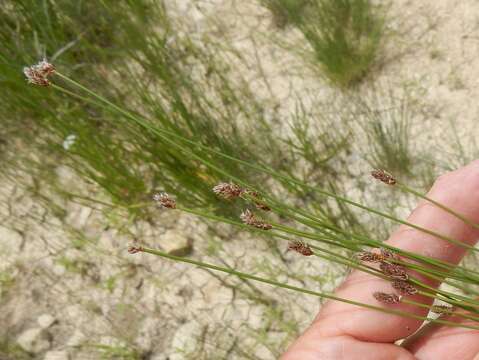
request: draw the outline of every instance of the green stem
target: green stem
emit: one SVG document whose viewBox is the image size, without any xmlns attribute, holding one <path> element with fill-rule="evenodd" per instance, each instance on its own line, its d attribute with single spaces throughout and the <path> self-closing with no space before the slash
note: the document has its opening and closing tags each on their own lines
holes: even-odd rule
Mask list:
<svg viewBox="0 0 479 360">
<path fill-rule="evenodd" d="M 422 194 L 415 190 L 410 188 L 403 184 L 398 182 L 394 185 L 403 191 L 412 194 L 433 204 L 439 208 L 449 213 L 462 221 L 466 224 L 476 229 L 479 229 L 479 224 L 474 222 L 463 215 L 448 207 L 427 196 Z"/>
<path fill-rule="evenodd" d="M 274 280 L 264 278 L 232 269 L 211 264 L 200 261 L 173 255 L 154 249 L 145 247 L 141 247 L 139 251 L 148 253 L 175 261 L 186 263 L 200 267 L 215 270 L 239 277 L 240 278 L 253 280 L 274 286 L 306 294 L 328 299 L 366 308 L 386 313 L 415 319 L 423 321 L 427 321 L 439 323 L 447 326 L 468 328 L 470 329 L 479 330 L 479 326 L 466 325 L 444 320 L 429 318 L 398 310 L 384 308 L 351 300 L 338 297 L 328 293 L 319 292 L 294 286 Z"/>
<path fill-rule="evenodd" d="M 123 109 L 75 81 L 56 71 L 56 75 L 81 89 L 99 100 L 104 102 L 120 113 L 133 121 L 137 124 L 151 131 L 181 151 L 187 152 L 191 156 L 224 176 L 234 179 L 241 184 L 246 185 L 244 182 L 206 160 L 192 151 L 189 151 L 168 137 L 172 137 L 209 152 L 238 163 L 261 172 L 269 174 L 277 178 L 295 183 L 297 185 L 308 188 L 321 194 L 362 209 L 396 222 L 413 228 L 444 240 L 461 247 L 474 251 L 479 251 L 479 250 L 465 243 L 405 221 L 396 218 L 390 215 L 368 207 L 324 190 L 316 188 L 290 177 L 282 175 L 271 169 L 244 161 L 228 155 L 192 140 L 190 140 L 172 132 L 166 130 L 153 127 L 138 117 Z"/>
</svg>

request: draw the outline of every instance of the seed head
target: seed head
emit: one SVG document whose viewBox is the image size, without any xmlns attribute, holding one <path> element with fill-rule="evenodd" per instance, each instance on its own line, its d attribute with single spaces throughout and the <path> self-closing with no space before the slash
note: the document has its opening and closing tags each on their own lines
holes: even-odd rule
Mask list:
<svg viewBox="0 0 479 360">
<path fill-rule="evenodd" d="M 266 205 L 266 204 L 259 202 L 255 202 L 255 207 L 260 210 L 267 211 L 271 211 L 271 208 Z"/>
<path fill-rule="evenodd" d="M 360 252 L 355 256 L 361 261 L 375 263 L 377 263 L 387 261 L 391 259 L 398 259 L 398 256 L 389 250 L 390 249 L 381 248 L 379 253 L 371 251 L 364 251 Z"/>
<path fill-rule="evenodd" d="M 384 261 L 380 263 L 380 268 L 384 275 L 396 280 L 402 280 L 404 281 L 408 280 L 408 275 L 406 271 L 405 267 L 402 266 L 397 264 L 392 264 Z"/>
<path fill-rule="evenodd" d="M 271 208 L 261 201 L 259 201 L 261 199 L 261 195 L 256 191 L 250 190 L 248 189 L 244 191 L 242 195 L 245 194 L 246 194 L 252 197 L 258 201 L 254 201 L 253 201 L 257 209 L 265 211 L 269 211 L 272 209 Z"/>
<path fill-rule="evenodd" d="M 293 241 L 295 242 L 291 242 L 288 247 L 289 250 L 295 251 L 305 256 L 310 256 L 314 254 L 310 246 L 300 241 Z"/>
<path fill-rule="evenodd" d="M 45 59 L 38 63 L 38 64 L 23 68 L 23 71 L 29 83 L 41 86 L 49 86 L 50 82 L 47 77 L 55 72 L 55 69 L 53 65 L 48 63 Z"/>
<path fill-rule="evenodd" d="M 371 174 L 374 178 L 388 185 L 394 185 L 396 184 L 396 180 L 392 175 L 381 169 L 376 169 L 372 171 Z"/>
<path fill-rule="evenodd" d="M 378 263 L 385 260 L 385 259 L 382 254 L 366 251 L 363 251 L 356 254 L 356 256 L 359 260 L 365 262 Z"/>
<path fill-rule="evenodd" d="M 406 281 L 396 279 L 392 281 L 392 287 L 397 290 L 400 294 L 405 295 L 413 295 L 417 293 L 418 291 L 415 287 Z"/>
<path fill-rule="evenodd" d="M 385 260 L 392 259 L 399 259 L 399 257 L 398 255 L 394 253 L 390 250 L 386 248 L 381 248 L 380 250 L 381 254 L 384 258 Z"/>
<path fill-rule="evenodd" d="M 382 292 L 375 292 L 374 291 L 373 296 L 377 301 L 388 304 L 395 304 L 399 303 L 401 299 L 400 296 L 391 293 L 391 294 L 386 293 Z"/>
<path fill-rule="evenodd" d="M 272 229 L 272 225 L 266 223 L 256 218 L 256 217 L 251 211 L 247 209 L 240 215 L 241 220 L 246 224 L 264 230 L 268 230 Z"/>
<path fill-rule="evenodd" d="M 439 314 L 450 314 L 455 310 L 453 306 L 441 305 L 434 305 L 429 309 L 433 312 Z"/>
<path fill-rule="evenodd" d="M 128 247 L 128 252 L 131 254 L 135 254 L 144 250 L 141 248 L 143 247 L 139 246 L 132 245 Z"/>
<path fill-rule="evenodd" d="M 235 184 L 230 182 L 231 183 L 220 183 L 213 188 L 213 192 L 219 196 L 227 200 L 231 200 L 236 198 L 240 196 L 244 193 L 245 190 L 239 186 Z"/>
<path fill-rule="evenodd" d="M 171 209 L 175 209 L 176 207 L 176 201 L 170 197 L 170 195 L 165 192 L 161 192 L 153 195 L 153 200 L 159 203 L 162 207 Z"/>
</svg>

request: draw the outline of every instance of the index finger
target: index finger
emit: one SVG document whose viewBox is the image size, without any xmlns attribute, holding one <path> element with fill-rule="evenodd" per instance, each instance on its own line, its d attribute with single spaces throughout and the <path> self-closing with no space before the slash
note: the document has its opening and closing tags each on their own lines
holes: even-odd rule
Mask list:
<svg viewBox="0 0 479 360">
<path fill-rule="evenodd" d="M 329 301 L 323 307 L 314 322 L 292 348 L 306 346 L 314 349 L 314 342 L 323 337 L 347 336 L 358 340 L 372 342 L 393 342 L 411 335 L 421 326 L 422 321 L 384 313 L 344 303 Z M 442 176 L 436 182 L 428 194 L 429 197 L 463 215 L 475 223 L 479 223 L 479 161 L 475 161 L 468 166 Z M 407 251 L 457 264 L 465 254 L 467 249 L 403 224 L 386 242 L 391 245 Z M 408 218 L 409 222 L 470 245 L 474 245 L 478 239 L 479 231 L 466 224 L 455 216 L 423 200 Z M 341 298 L 350 299 L 358 302 L 380 306 L 371 294 L 375 292 L 393 292 L 389 281 L 356 270 L 352 272 L 337 290 L 336 295 Z M 428 314 L 428 309 L 404 303 L 389 305 L 395 309 L 421 316 Z M 409 299 L 429 305 L 433 302 L 431 298 L 413 294 Z M 430 286 L 438 287 L 439 283 L 418 274 L 414 276 Z"/>
</svg>

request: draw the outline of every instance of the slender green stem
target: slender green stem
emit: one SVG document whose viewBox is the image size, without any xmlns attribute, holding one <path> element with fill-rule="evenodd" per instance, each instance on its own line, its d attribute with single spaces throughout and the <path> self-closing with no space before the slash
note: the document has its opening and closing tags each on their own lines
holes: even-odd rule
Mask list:
<svg viewBox="0 0 479 360">
<path fill-rule="evenodd" d="M 172 255 L 155 249 L 144 247 L 138 249 L 143 252 L 148 253 L 175 261 L 186 263 L 200 267 L 215 270 L 239 277 L 240 278 L 253 280 L 274 286 L 306 294 L 328 299 L 366 308 L 390 314 L 417 319 L 417 320 L 435 322 L 446 326 L 457 327 L 462 327 L 477 330 L 479 330 L 479 326 L 475 326 L 455 323 L 455 322 L 425 317 L 403 311 L 385 308 L 376 306 L 338 297 L 329 293 L 319 292 L 294 286 L 274 280 L 264 278 L 229 268 L 219 266 L 183 257 Z"/>
<path fill-rule="evenodd" d="M 234 179 L 241 184 L 246 185 L 244 182 L 191 151 L 189 151 L 169 138 L 172 137 L 179 140 L 238 163 L 261 172 L 269 174 L 279 179 L 285 180 L 310 189 L 321 194 L 362 209 L 380 216 L 439 238 L 472 251 L 479 251 L 479 249 L 449 237 L 421 227 L 390 215 L 368 207 L 327 191 L 310 186 L 296 179 L 282 175 L 262 165 L 256 165 L 228 155 L 192 140 L 183 137 L 175 133 L 166 130 L 151 126 L 145 121 L 125 110 L 80 84 L 57 71 L 56 75 L 78 87 L 99 100 L 104 102 L 110 106 L 115 110 L 140 125 L 160 136 L 166 141 L 180 150 L 186 152 L 194 158 L 203 163 L 224 176 Z"/>
<path fill-rule="evenodd" d="M 379 271 L 372 267 L 359 264 L 355 261 L 336 253 L 314 245 L 308 245 L 314 249 L 327 254 L 331 256 L 322 255 L 315 253 L 315 255 L 331 261 L 355 268 L 359 270 L 384 279 L 388 279 Z M 178 206 L 177 209 L 185 212 L 211 220 L 225 223 L 261 233 L 265 235 L 289 241 L 293 239 L 271 231 L 266 232 L 262 230 L 253 228 L 242 223 L 219 216 L 207 213 L 203 211 L 186 208 Z M 445 278 L 451 274 L 442 272 L 399 260 L 395 260 L 394 262 L 412 269 L 434 280 L 442 281 L 462 290 L 463 288 L 457 284 L 451 283 Z M 328 241 L 332 238 L 314 236 L 307 237 L 312 234 L 301 232 L 296 230 L 279 224 L 274 224 L 275 228 L 279 228 L 285 233 L 297 236 L 310 238 L 330 245 L 336 246 L 355 251 L 361 250 L 360 248 L 348 246 L 343 243 L 339 243 L 334 241 Z M 436 290 L 428 286 L 418 279 L 411 278 L 415 284 L 440 293 L 445 296 L 453 296 L 469 302 L 474 302 L 473 300 L 459 295 L 443 291 Z M 92 201 L 106 206 L 115 207 L 115 205 L 85 196 L 68 193 L 66 194 L 77 197 L 88 201 Z M 152 206 L 150 202 L 131 205 L 127 207 L 133 207 Z"/>
<path fill-rule="evenodd" d="M 448 207 L 425 195 L 424 195 L 417 191 L 409 187 L 404 184 L 397 182 L 394 187 L 397 187 L 403 191 L 412 194 L 433 204 L 439 208 L 449 213 L 462 221 L 466 224 L 479 230 L 479 224 L 474 222 L 463 215 Z"/>
</svg>

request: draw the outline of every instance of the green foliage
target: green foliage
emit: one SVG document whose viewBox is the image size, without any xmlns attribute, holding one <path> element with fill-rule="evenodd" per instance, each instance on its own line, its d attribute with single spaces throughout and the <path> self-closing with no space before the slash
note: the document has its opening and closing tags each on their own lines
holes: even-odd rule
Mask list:
<svg viewBox="0 0 479 360">
<path fill-rule="evenodd" d="M 26 360 L 33 359 L 33 356 L 24 350 L 11 339 L 7 336 L 5 336 L 0 338 L 0 358 L 3 360 Z"/>
<path fill-rule="evenodd" d="M 10 289 L 14 286 L 15 282 L 15 278 L 11 273 L 11 269 L 6 269 L 8 270 L 2 271 L 0 273 L 0 301 L 4 299 L 8 293 Z"/>
<path fill-rule="evenodd" d="M 413 148 L 412 138 L 413 107 L 407 98 L 401 99 L 396 99 L 392 93 L 387 98 L 390 103 L 378 106 L 379 99 L 373 98 L 373 104 L 369 104 L 367 99 L 358 101 L 358 121 L 363 128 L 364 134 L 368 140 L 369 150 L 365 157 L 372 167 L 386 170 L 403 177 L 412 175 L 413 170 L 418 161 L 417 151 Z"/>
<path fill-rule="evenodd" d="M 142 354 L 139 350 L 127 346 L 115 345 L 95 344 L 91 344 L 87 346 L 90 347 L 96 352 L 100 359 L 105 360 L 141 360 L 144 358 Z"/>
<path fill-rule="evenodd" d="M 299 2 L 283 0 L 271 0 L 265 3 L 274 12 L 276 18 L 282 18 L 287 19 L 292 23 L 302 32 L 312 51 L 312 64 L 320 69 L 322 74 L 334 84 L 342 88 L 350 87 L 361 81 L 370 71 L 378 59 L 378 54 L 384 34 L 384 9 L 376 5 L 370 0 L 313 0 L 306 2 Z"/>
<path fill-rule="evenodd" d="M 137 124 L 121 119 L 112 109 L 81 98 L 73 99 L 66 94 L 26 85 L 18 65 L 32 63 L 40 53 L 30 50 L 36 42 L 41 45 L 43 55 L 54 59 L 56 66 L 117 104 L 121 104 L 133 114 L 141 114 L 151 127 L 160 127 L 184 138 L 193 140 L 223 154 L 263 166 L 270 166 L 286 173 L 294 173 L 306 163 L 316 170 L 330 168 L 328 162 L 345 148 L 344 140 L 330 131 L 321 135 L 326 153 L 321 161 L 313 154 L 320 144 L 310 147 L 314 135 L 308 133 L 310 120 L 304 112 L 293 121 L 293 137 L 280 138 L 265 115 L 271 110 L 256 96 L 245 78 L 232 64 L 243 61 L 240 54 L 231 50 L 218 51 L 218 45 L 206 37 L 200 42 L 187 36 L 177 36 L 183 26 L 171 19 L 162 3 L 146 5 L 140 2 L 125 2 L 118 8 L 106 1 L 99 9 L 100 18 L 85 28 L 85 22 L 92 10 L 87 6 L 73 7 L 66 2 L 52 3 L 44 9 L 36 2 L 19 2 L 26 8 L 32 9 L 25 17 L 15 17 L 14 13 L 6 12 L 7 18 L 23 24 L 15 28 L 8 22 L 0 26 L 0 34 L 5 40 L 9 61 L 6 56 L 0 66 L 5 69 L 7 97 L 3 97 L 6 128 L 12 127 L 22 142 L 19 151 L 12 151 L 10 160 L 16 170 L 35 175 L 37 196 L 48 198 L 47 190 L 71 198 L 79 193 L 68 192 L 55 176 L 55 167 L 59 164 L 69 167 L 80 177 L 95 184 L 108 195 L 115 206 L 125 207 L 136 216 L 149 217 L 148 211 L 135 205 L 148 202 L 153 191 L 163 190 L 175 194 L 179 201 L 203 208 L 216 208 L 223 213 L 230 211 L 211 191 L 212 186 L 224 178 L 223 172 L 230 172 L 252 184 L 262 183 L 266 177 L 199 147 L 190 150 L 198 157 L 177 148 L 153 131 L 147 131 Z M 284 190 L 302 198 L 303 190 L 283 184 Z M 113 18 L 110 30 L 114 35 L 102 32 L 102 27 Z M 39 32 L 23 31 L 23 25 L 30 22 Z M 205 165 L 198 158 L 208 161 L 221 171 Z M 40 150 L 40 156 L 32 156 L 28 149 Z M 284 146 L 284 142 L 295 145 L 293 149 Z M 154 17 L 156 26 L 148 26 Z M 58 32 L 57 36 L 47 36 L 51 32 Z"/>
<path fill-rule="evenodd" d="M 314 51 L 316 59 L 327 77 L 334 83 L 342 87 L 348 87 L 358 82 L 366 75 L 377 58 L 377 56 L 383 33 L 383 14 L 376 9 L 371 0 L 318 0 L 307 24 L 301 28 L 304 34 Z"/>
<path fill-rule="evenodd" d="M 279 28 L 283 28 L 289 24 L 294 24 L 292 25 L 300 24 L 303 18 L 304 14 L 308 8 L 307 4 L 311 3 L 311 0 L 262 0 L 262 4 L 271 11 L 275 25 L 279 27 Z"/>
</svg>

